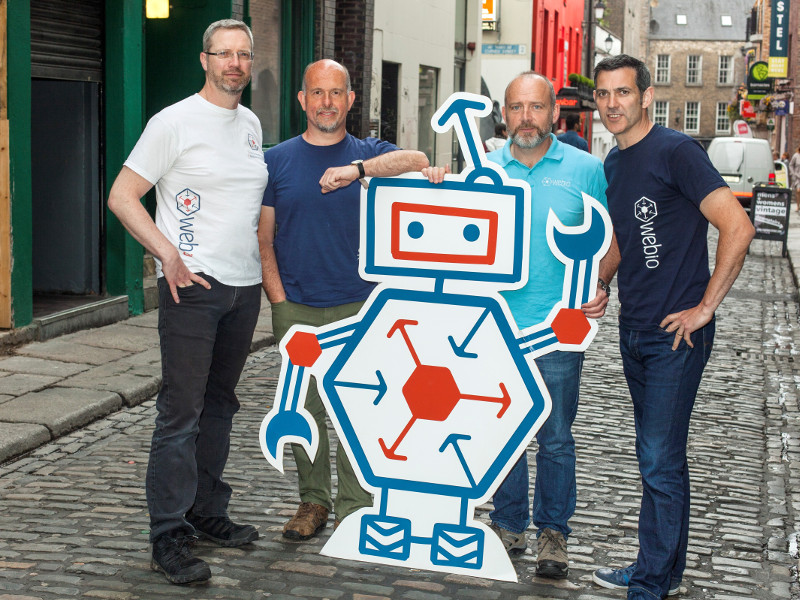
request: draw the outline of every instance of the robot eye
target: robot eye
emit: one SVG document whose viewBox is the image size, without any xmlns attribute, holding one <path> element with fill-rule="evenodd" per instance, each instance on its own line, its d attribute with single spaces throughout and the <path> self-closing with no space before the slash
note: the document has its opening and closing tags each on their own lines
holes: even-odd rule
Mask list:
<svg viewBox="0 0 800 600">
<path fill-rule="evenodd" d="M 408 226 L 407 231 L 409 236 L 413 239 L 417 239 L 421 238 L 424 232 L 424 227 L 422 223 L 418 221 L 412 221 Z"/>
<path fill-rule="evenodd" d="M 470 224 L 465 226 L 463 230 L 463 236 L 465 240 L 469 242 L 473 242 L 477 240 L 480 236 L 480 228 L 474 224 Z"/>
</svg>

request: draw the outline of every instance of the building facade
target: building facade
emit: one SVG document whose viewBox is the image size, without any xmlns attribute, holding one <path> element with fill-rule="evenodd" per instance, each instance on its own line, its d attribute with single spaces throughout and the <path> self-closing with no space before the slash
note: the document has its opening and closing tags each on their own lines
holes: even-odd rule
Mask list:
<svg viewBox="0 0 800 600">
<path fill-rule="evenodd" d="M 23 329 L 48 311 L 60 312 L 59 306 L 113 305 L 109 320 L 144 310 L 143 251 L 104 205 L 110 187 L 148 119 L 158 111 L 202 88 L 203 76 L 198 59 L 203 31 L 209 23 L 222 18 L 239 18 L 251 24 L 255 40 L 253 80 L 242 99 L 261 119 L 265 144 L 272 145 L 302 132 L 306 119 L 296 99 L 305 65 L 318 58 L 333 58 L 348 66 L 357 100 L 347 119 L 350 132 L 361 137 L 380 133 L 382 100 L 388 98 L 399 107 L 398 142 L 408 149 L 425 146 L 417 124 L 424 111 L 456 89 L 479 91 L 479 63 L 466 48 L 476 45 L 480 10 L 477 0 L 439 1 L 436 22 L 430 21 L 429 3 L 392 3 L 387 0 L 211 0 L 200 2 L 172 1 L 168 18 L 146 19 L 145 0 L 0 0 L 0 329 Z M 380 52 L 377 64 L 395 63 L 400 77 L 388 95 L 382 92 L 374 51 Z M 425 23 L 426 35 L 383 46 L 374 40 L 400 39 L 399 29 L 411 33 Z M 436 145 L 435 160 L 441 164 L 450 160 L 450 137 Z M 436 82 L 422 86 L 424 68 L 438 69 Z M 155 205 L 150 193 L 144 203 L 152 211 Z M 431 37 L 438 42 L 416 47 Z M 453 29 L 458 16 L 463 29 Z"/>
<path fill-rule="evenodd" d="M 663 126 L 682 131 L 707 145 L 713 137 L 731 135 L 731 123 L 728 111 L 729 104 L 736 101 L 737 91 L 745 77 L 745 57 L 742 51 L 750 8 L 750 0 L 701 0 L 653 3 L 644 0 L 629 13 L 638 17 L 637 34 L 625 39 L 625 49 L 646 61 L 651 73 L 656 95 L 650 110 L 653 121 Z"/>
<path fill-rule="evenodd" d="M 369 121 L 372 134 L 406 148 L 414 148 L 425 152 L 432 164 L 443 165 L 451 162 L 454 172 L 459 172 L 457 141 L 451 134 L 436 135 L 431 128 L 430 119 L 441 103 L 454 92 L 465 91 L 480 94 L 480 53 L 477 49 L 481 34 L 481 3 L 477 0 L 408 0 L 402 3 L 391 0 L 375 0 L 375 14 L 373 38 Z"/>
</svg>

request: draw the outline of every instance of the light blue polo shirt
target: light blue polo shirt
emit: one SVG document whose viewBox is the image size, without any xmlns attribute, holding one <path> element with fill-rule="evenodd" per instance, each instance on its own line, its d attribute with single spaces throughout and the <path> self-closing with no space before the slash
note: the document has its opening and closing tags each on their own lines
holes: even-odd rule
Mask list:
<svg viewBox="0 0 800 600">
<path fill-rule="evenodd" d="M 531 188 L 532 212 L 530 240 L 529 280 L 523 289 L 501 292 L 508 304 L 519 328 L 523 329 L 541 323 L 547 316 L 555 303 L 562 299 L 563 281 L 566 267 L 550 251 L 546 237 L 546 225 L 549 209 L 553 210 L 563 225 L 572 226 L 583 224 L 584 207 L 581 192 L 585 193 L 595 198 L 607 208 L 606 193 L 607 185 L 601 161 L 588 153 L 558 141 L 554 135 L 550 134 L 551 146 L 543 158 L 530 169 L 512 157 L 510 150 L 510 141 L 501 149 L 488 154 L 487 158 L 503 167 L 510 178 L 526 180 Z"/>
</svg>

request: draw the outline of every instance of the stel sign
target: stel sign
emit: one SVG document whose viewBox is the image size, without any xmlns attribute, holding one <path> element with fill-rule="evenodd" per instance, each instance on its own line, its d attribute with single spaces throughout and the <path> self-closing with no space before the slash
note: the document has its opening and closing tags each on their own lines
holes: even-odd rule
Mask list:
<svg viewBox="0 0 800 600">
<path fill-rule="evenodd" d="M 768 76 L 775 78 L 784 78 L 788 76 L 788 50 L 789 28 L 789 4 L 790 0 L 772 0 L 771 5 L 771 22 L 769 56 L 768 62 L 769 68 Z"/>
</svg>

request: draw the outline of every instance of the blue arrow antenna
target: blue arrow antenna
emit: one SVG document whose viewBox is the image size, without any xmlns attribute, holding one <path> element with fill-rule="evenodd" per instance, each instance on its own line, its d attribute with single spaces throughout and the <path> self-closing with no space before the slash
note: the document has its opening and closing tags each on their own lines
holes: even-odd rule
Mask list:
<svg viewBox="0 0 800 600">
<path fill-rule="evenodd" d="M 454 128 L 462 148 L 466 148 L 465 157 L 467 162 L 474 170 L 469 176 L 468 181 L 473 181 L 477 178 L 483 176 L 489 177 L 496 183 L 501 183 L 502 179 L 498 171 L 488 165 L 475 121 L 479 118 L 488 115 L 493 107 L 490 98 L 465 92 L 461 92 L 452 95 L 436 112 L 431 119 L 431 127 L 439 133 L 446 133 L 450 128 Z"/>
</svg>

